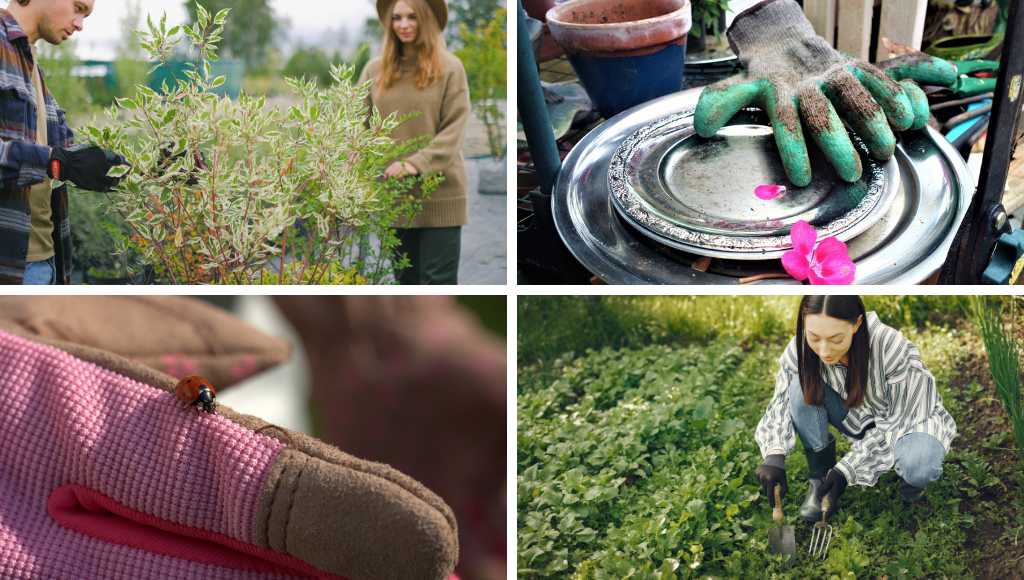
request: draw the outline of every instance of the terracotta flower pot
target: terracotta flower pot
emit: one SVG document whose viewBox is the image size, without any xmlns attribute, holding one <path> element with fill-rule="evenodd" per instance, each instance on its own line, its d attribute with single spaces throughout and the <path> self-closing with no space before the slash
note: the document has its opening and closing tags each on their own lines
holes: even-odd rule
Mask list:
<svg viewBox="0 0 1024 580">
<path fill-rule="evenodd" d="M 654 0 L 643 2 L 630 2 L 623 0 L 572 0 L 549 9 L 547 16 L 548 26 L 555 39 L 566 52 L 579 78 L 600 111 L 606 118 L 638 104 L 680 90 L 683 84 L 687 32 L 691 26 L 691 8 L 689 0 Z"/>
<path fill-rule="evenodd" d="M 523 0 L 523 6 L 527 15 L 538 20 L 543 21 L 548 10 L 555 6 L 557 0 Z"/>
</svg>

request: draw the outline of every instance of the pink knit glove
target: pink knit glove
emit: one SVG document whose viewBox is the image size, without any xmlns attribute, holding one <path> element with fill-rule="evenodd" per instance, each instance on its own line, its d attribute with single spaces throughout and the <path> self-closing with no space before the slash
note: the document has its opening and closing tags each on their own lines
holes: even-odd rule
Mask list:
<svg viewBox="0 0 1024 580">
<path fill-rule="evenodd" d="M 380 465 L 363 462 L 335 451 L 327 460 L 239 424 L 251 420 L 219 405 L 216 415 L 204 413 L 177 400 L 164 383 L 159 389 L 57 349 L 0 331 L 0 540 L 0 578 L 148 578 L 237 579 L 310 577 L 323 578 L 446 578 L 455 562 L 454 521 L 439 501 L 415 482 Z M 336 475 L 348 484 L 338 489 L 309 489 Z M 327 497 L 322 505 L 309 505 L 308 497 Z M 308 562 L 319 559 L 329 571 Z"/>
</svg>

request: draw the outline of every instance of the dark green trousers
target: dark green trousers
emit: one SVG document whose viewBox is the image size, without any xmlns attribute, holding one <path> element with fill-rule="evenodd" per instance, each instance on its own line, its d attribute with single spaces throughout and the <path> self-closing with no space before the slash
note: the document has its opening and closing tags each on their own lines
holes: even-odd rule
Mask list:
<svg viewBox="0 0 1024 580">
<path fill-rule="evenodd" d="M 397 229 L 396 233 L 400 243 L 397 253 L 408 255 L 411 266 L 395 274 L 401 285 L 420 285 L 457 284 L 457 280 L 461 243 L 461 227 L 444 227 L 442 228 L 427 228 Z"/>
</svg>

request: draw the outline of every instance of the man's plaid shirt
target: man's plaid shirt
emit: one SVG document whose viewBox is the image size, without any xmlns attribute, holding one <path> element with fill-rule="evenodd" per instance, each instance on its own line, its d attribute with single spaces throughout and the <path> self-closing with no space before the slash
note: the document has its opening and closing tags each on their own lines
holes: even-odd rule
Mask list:
<svg viewBox="0 0 1024 580">
<path fill-rule="evenodd" d="M 36 95 L 32 80 L 33 58 L 27 35 L 8 11 L 0 9 L 0 112 L 2 116 L 0 127 L 0 283 L 22 284 L 31 226 L 29 195 L 30 186 L 48 179 L 46 166 L 50 157 L 49 148 L 36 144 L 37 122 Z M 56 260 L 58 282 L 67 283 L 71 269 L 71 245 L 66 186 L 54 191 L 52 198 Z M 73 133 L 67 126 L 64 114 L 46 87 L 44 75 L 44 89 L 49 146 L 65 148 L 73 143 Z"/>
</svg>

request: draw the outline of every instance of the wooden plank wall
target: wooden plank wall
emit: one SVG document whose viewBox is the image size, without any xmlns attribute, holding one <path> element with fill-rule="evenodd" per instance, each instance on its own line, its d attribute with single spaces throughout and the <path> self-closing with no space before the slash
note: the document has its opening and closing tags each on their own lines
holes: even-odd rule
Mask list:
<svg viewBox="0 0 1024 580">
<path fill-rule="evenodd" d="M 804 11 L 817 33 L 838 49 L 857 58 L 875 62 L 888 59 L 888 53 L 879 42 L 876 58 L 872 59 L 870 53 L 873 13 L 874 7 L 880 5 L 879 37 L 886 37 L 895 42 L 920 49 L 928 0 L 804 0 Z"/>
<path fill-rule="evenodd" d="M 870 50 L 874 0 L 845 0 L 837 7 L 839 12 L 837 19 L 839 23 L 835 46 L 838 50 L 861 60 L 870 61 Z"/>
<path fill-rule="evenodd" d="M 804 10 L 807 17 L 814 27 L 816 33 L 827 41 L 830 45 L 835 46 L 835 34 L 837 11 L 837 0 L 804 0 Z"/>
<path fill-rule="evenodd" d="M 882 4 L 879 32 L 879 38 L 888 38 L 893 41 L 920 50 L 922 41 L 925 17 L 928 4 L 928 0 L 885 0 Z M 890 56 L 883 46 L 879 43 L 877 61 L 887 60 Z"/>
</svg>

